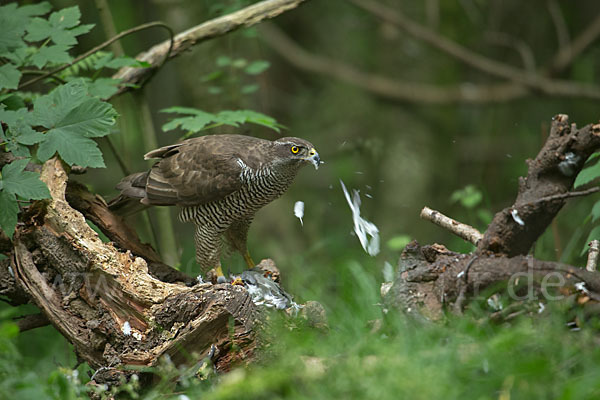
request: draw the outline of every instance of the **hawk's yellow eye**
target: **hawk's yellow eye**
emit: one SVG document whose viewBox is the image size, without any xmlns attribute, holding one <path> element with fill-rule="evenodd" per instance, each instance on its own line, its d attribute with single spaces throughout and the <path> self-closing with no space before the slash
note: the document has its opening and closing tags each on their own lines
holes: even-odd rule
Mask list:
<svg viewBox="0 0 600 400">
<path fill-rule="evenodd" d="M 291 151 L 293 154 L 297 154 L 299 151 L 299 147 L 297 146 L 293 146 L 291 147 Z"/>
</svg>

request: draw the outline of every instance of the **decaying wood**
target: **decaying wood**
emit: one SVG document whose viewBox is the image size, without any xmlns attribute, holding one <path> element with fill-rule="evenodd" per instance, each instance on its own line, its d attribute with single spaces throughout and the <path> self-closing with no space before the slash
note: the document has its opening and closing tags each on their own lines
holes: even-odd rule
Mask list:
<svg viewBox="0 0 600 400">
<path fill-rule="evenodd" d="M 490 296 L 489 289 L 502 284 L 499 290 L 522 303 L 538 302 L 543 303 L 574 295 L 584 296 L 583 302 L 590 309 L 600 311 L 600 275 L 591 266 L 586 269 L 564 264 L 537 260 L 526 255 L 534 243 L 545 230 L 568 199 L 598 192 L 597 188 L 574 192 L 570 192 L 577 175 L 590 155 L 600 149 L 600 124 L 586 126 L 580 129 L 569 123 L 567 115 L 560 115 L 554 117 L 549 137 L 535 160 L 528 160 L 528 175 L 520 178 L 517 197 L 513 205 L 497 213 L 481 239 L 467 235 L 460 236 L 479 245 L 473 254 L 454 253 L 439 245 L 421 247 L 416 241 L 407 246 L 400 259 L 395 282 L 382 285 L 382 296 L 387 306 L 398 308 L 410 314 L 435 320 L 441 317 L 446 308 L 460 314 L 469 300 Z M 437 224 L 457 234 L 455 227 L 461 223 L 451 220 L 444 224 Z M 589 265 L 594 264 L 598 253 L 591 248 Z M 425 209 L 431 220 L 440 215 L 436 212 Z M 523 281 L 527 283 L 525 295 L 521 294 Z"/>
<path fill-rule="evenodd" d="M 494 253 L 512 256 L 527 254 L 533 244 L 546 229 L 567 200 L 559 195 L 567 194 L 572 187 L 575 179 L 589 156 L 600 149 L 600 125 L 588 125 L 580 129 L 569 123 L 568 115 L 560 114 L 553 118 L 549 136 L 545 144 L 534 160 L 528 160 L 528 175 L 519 179 L 518 195 L 513 205 L 506 208 L 495 215 L 478 247 L 479 252 L 490 251 Z M 551 199 L 546 201 L 540 199 Z"/>
<path fill-rule="evenodd" d="M 41 177 L 48 187 L 53 198 L 45 203 L 39 202 L 21 218 L 27 222 L 17 228 L 14 241 L 14 254 L 11 267 L 17 284 L 38 307 L 42 313 L 73 345 L 80 360 L 87 362 L 93 369 L 110 368 L 119 370 L 122 365 L 154 366 L 162 356 L 168 355 L 174 363 L 193 365 L 214 347 L 218 349 L 218 358 L 214 360 L 216 367 L 226 370 L 237 360 L 251 360 L 255 345 L 254 323 L 257 317 L 257 310 L 243 286 L 200 284 L 190 287 L 182 283 L 164 282 L 150 275 L 147 262 L 129 251 L 118 250 L 113 243 L 103 243 L 95 232 L 87 224 L 85 218 L 66 201 L 67 175 L 60 161 L 52 158 L 43 165 Z"/>
<path fill-rule="evenodd" d="M 586 265 L 586 270 L 592 272 L 597 270 L 598 259 L 600 255 L 600 240 L 593 240 L 588 244 L 590 248 L 588 252 L 588 257 Z"/>
<path fill-rule="evenodd" d="M 564 299 L 583 291 L 596 302 L 600 300 L 600 274 L 562 263 L 537 260 L 530 256 L 483 256 L 455 253 L 439 246 L 421 246 L 414 241 L 406 247 L 399 261 L 396 279 L 383 295 L 384 302 L 387 306 L 399 309 L 411 315 L 436 320 L 441 318 L 446 308 L 459 312 L 466 303 L 464 299 L 458 307 L 454 307 L 462 295 L 466 299 L 487 300 L 495 291 L 488 291 L 502 281 L 506 284 L 495 290 L 505 292 L 513 300 L 545 303 Z"/>
</svg>

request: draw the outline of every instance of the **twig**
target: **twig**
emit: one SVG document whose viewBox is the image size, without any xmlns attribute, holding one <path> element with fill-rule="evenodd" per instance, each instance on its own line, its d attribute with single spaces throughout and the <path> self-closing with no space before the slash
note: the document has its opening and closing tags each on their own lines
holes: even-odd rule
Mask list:
<svg viewBox="0 0 600 400">
<path fill-rule="evenodd" d="M 588 257 L 586 265 L 586 270 L 592 272 L 597 270 L 598 259 L 600 254 L 600 240 L 592 240 L 588 245 L 590 248 L 588 252 Z"/>
<path fill-rule="evenodd" d="M 551 64 L 552 65 L 551 72 L 557 73 L 562 71 L 570 65 L 577 56 L 578 56 L 600 36 L 600 12 L 589 25 L 571 42 L 570 46 L 561 48 L 554 58 Z"/>
<path fill-rule="evenodd" d="M 555 0 L 547 0 L 547 4 L 548 10 L 555 28 L 558 41 L 559 52 L 564 50 L 570 52 L 570 39 L 568 29 L 563 14 L 557 1 Z"/>
<path fill-rule="evenodd" d="M 373 0 L 349 0 L 355 5 L 381 19 L 402 29 L 414 37 L 436 48 L 465 63 L 486 73 L 507 79 L 549 95 L 556 95 L 600 99 L 600 87 L 593 85 L 584 85 L 563 80 L 552 80 L 541 75 L 523 70 L 478 54 L 455 42 L 411 20 L 397 10 Z"/>
<path fill-rule="evenodd" d="M 513 49 L 518 53 L 522 61 L 524 69 L 530 72 L 534 72 L 536 68 L 535 58 L 532 50 L 524 40 L 507 34 L 502 32 L 490 31 L 491 32 L 486 32 L 484 36 L 487 41 L 495 45 L 506 47 Z"/>
<path fill-rule="evenodd" d="M 136 59 L 147 62 L 152 66 L 148 69 L 125 67 L 114 74 L 113 78 L 121 79 L 124 83 L 140 85 L 147 80 L 149 71 L 155 67 L 160 59 L 173 58 L 195 45 L 207 40 L 224 35 L 242 27 L 250 27 L 266 19 L 274 18 L 284 12 L 295 8 L 309 0 L 264 0 L 235 12 L 208 21 L 187 30 L 175 36 L 172 51 L 167 53 L 168 41 L 163 42 L 138 55 Z M 131 88 L 123 87 L 113 97 Z"/>
<path fill-rule="evenodd" d="M 446 229 L 465 240 L 475 245 L 482 239 L 483 235 L 476 229 L 468 225 L 459 222 L 425 206 L 420 213 L 420 217 Z"/>
<path fill-rule="evenodd" d="M 535 201 L 528 203 L 529 205 L 557 200 L 561 200 L 569 198 L 586 196 L 600 191 L 600 187 L 594 187 L 589 189 L 581 191 L 569 192 L 548 196 L 537 199 Z"/>
<path fill-rule="evenodd" d="M 44 74 L 23 83 L 17 88 L 20 90 L 37 82 L 64 70 L 110 45 L 114 42 L 128 35 L 144 30 L 155 27 L 161 27 L 168 30 L 170 35 L 170 41 L 171 45 L 166 53 L 165 59 L 163 60 L 163 64 L 171 51 L 173 40 L 173 30 L 165 24 L 161 22 L 151 22 L 123 31 L 116 36 L 95 47 L 83 54 L 77 57 L 72 61 Z"/>
</svg>

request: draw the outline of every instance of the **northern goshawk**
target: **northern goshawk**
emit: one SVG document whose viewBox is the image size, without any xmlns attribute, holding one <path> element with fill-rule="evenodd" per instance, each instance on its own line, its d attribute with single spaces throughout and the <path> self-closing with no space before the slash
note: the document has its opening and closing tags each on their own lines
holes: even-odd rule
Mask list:
<svg viewBox="0 0 600 400">
<path fill-rule="evenodd" d="M 254 266 L 246 245 L 249 227 L 255 214 L 259 209 L 282 195 L 292 182 L 301 167 L 311 163 L 316 169 L 321 162 L 318 153 L 310 142 L 299 138 L 287 137 L 272 141 L 240 135 L 208 135 L 187 140 L 151 151 L 145 155 L 144 159 L 159 159 L 149 171 L 133 174 L 123 178 L 117 187 L 122 193 L 109 203 L 110 209 L 117 214 L 127 215 L 149 206 L 170 206 L 175 205 L 180 207 L 179 219 L 184 222 L 191 221 L 196 225 L 195 236 L 196 259 L 204 273 L 214 267 L 217 277 L 223 277 L 220 259 L 224 242 L 242 254 L 249 268 Z"/>
</svg>

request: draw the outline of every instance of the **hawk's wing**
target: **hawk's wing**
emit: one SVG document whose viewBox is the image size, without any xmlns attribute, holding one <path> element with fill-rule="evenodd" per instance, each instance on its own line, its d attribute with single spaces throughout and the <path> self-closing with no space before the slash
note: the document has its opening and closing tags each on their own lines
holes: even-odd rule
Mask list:
<svg viewBox="0 0 600 400">
<path fill-rule="evenodd" d="M 242 186 L 241 176 L 242 164 L 238 161 L 246 159 L 246 154 L 262 144 L 255 139 L 248 141 L 237 135 L 215 135 L 190 139 L 181 143 L 164 147 L 147 153 L 144 158 L 162 158 L 152 168 L 149 172 L 146 184 L 146 196 L 141 202 L 150 205 L 173 205 L 192 206 L 220 199 L 237 190 Z"/>
</svg>

